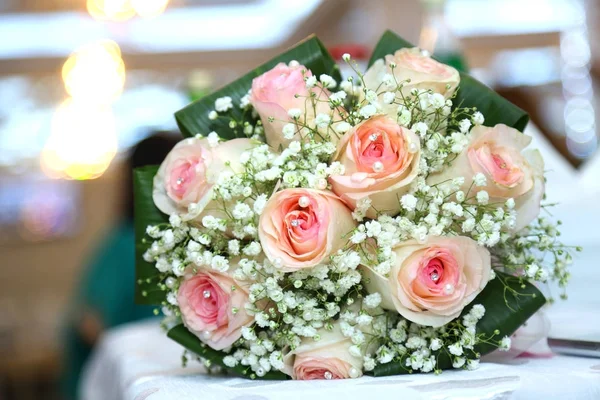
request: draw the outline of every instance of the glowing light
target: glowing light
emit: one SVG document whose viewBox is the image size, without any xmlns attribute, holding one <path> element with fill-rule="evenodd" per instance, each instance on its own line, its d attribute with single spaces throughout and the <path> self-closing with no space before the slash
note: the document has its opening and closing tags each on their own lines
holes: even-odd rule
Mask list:
<svg viewBox="0 0 600 400">
<path fill-rule="evenodd" d="M 125 81 L 125 66 L 121 56 L 120 48 L 116 43 L 107 40 L 91 43 L 75 51 L 67 60 L 63 66 L 62 74 L 66 90 L 74 99 L 97 103 L 105 103 L 110 102 L 119 96 L 123 89 Z"/>
<path fill-rule="evenodd" d="M 152 18 L 162 14 L 165 10 L 170 0 L 131 0 L 132 6 L 135 11 L 140 17 L 147 18 Z"/>
<path fill-rule="evenodd" d="M 163 13 L 168 5 L 169 0 L 87 0 L 87 8 L 90 15 L 96 19 L 102 20 L 125 21 L 133 18 L 136 14 L 144 18 L 153 18 Z"/>
<path fill-rule="evenodd" d="M 52 132 L 42 152 L 41 161 L 42 171 L 48 176 L 52 178 L 83 179 L 91 179 L 99 177 L 108 167 L 117 152 L 117 141 L 114 118 L 111 107 L 78 102 L 68 98 L 57 110 L 52 121 Z"/>
<path fill-rule="evenodd" d="M 135 16 L 136 11 L 133 8 L 131 0 L 87 0 L 87 8 L 90 15 L 96 19 L 104 20 L 123 21 L 127 20 Z"/>
</svg>

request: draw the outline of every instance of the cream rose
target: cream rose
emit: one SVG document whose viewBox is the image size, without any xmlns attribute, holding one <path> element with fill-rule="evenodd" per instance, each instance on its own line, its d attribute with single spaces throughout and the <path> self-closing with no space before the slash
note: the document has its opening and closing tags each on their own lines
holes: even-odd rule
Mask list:
<svg viewBox="0 0 600 400">
<path fill-rule="evenodd" d="M 244 305 L 248 302 L 248 292 L 233 279 L 227 275 L 212 271 L 200 271 L 196 275 L 186 276 L 179 288 L 177 298 L 181 313 L 181 317 L 184 324 L 189 330 L 210 347 L 217 350 L 221 350 L 230 346 L 241 337 L 241 327 L 250 325 L 254 320 L 246 313 Z"/>
<path fill-rule="evenodd" d="M 472 182 L 472 177 L 479 173 L 486 175 L 486 187 L 475 187 L 471 190 L 487 190 L 491 202 L 503 202 L 509 198 L 514 198 L 517 215 L 515 231 L 522 229 L 534 220 L 538 216 L 545 189 L 543 173 L 544 169 L 544 162 L 538 150 L 522 151 L 531 143 L 531 137 L 500 123 L 494 127 L 476 126 L 471 131 L 471 140 L 469 144 L 448 168 L 437 174 L 431 175 L 428 179 L 428 183 L 433 184 L 457 177 L 464 177 L 465 181 L 463 189 L 468 190 Z"/>
<path fill-rule="evenodd" d="M 381 307 L 390 310 L 394 310 L 410 321 L 423 325 L 437 327 L 442 326 L 459 316 L 464 307 L 471 303 L 476 296 L 483 290 L 490 278 L 491 264 L 489 251 L 468 237 L 431 237 L 423 245 L 413 240 L 404 242 L 394 248 L 394 262 L 388 277 L 381 276 L 367 267 L 363 267 L 366 288 L 369 293 L 379 292 L 382 297 Z"/>
<path fill-rule="evenodd" d="M 332 190 L 353 209 L 361 199 L 370 198 L 372 206 L 367 213 L 368 218 L 376 218 L 376 211 L 394 215 L 400 211 L 400 205 L 399 198 L 407 192 L 412 181 L 417 177 L 420 155 L 420 141 L 414 132 L 397 124 L 392 118 L 380 115 L 371 118 L 361 123 L 346 133 L 341 139 L 333 159 L 340 162 L 345 168 L 345 175 L 335 175 L 330 177 Z"/>
<path fill-rule="evenodd" d="M 252 148 L 254 144 L 248 139 L 235 139 L 220 143 L 214 147 L 210 146 L 207 138 L 188 138 L 178 143 L 171 151 L 161 165 L 154 179 L 153 186 L 153 200 L 158 209 L 167 214 L 178 213 L 186 220 L 194 219 L 207 207 L 212 200 L 212 188 L 221 172 L 229 169 L 236 173 L 242 172 L 243 168 L 239 160 L 243 152 Z M 196 204 L 195 210 L 188 211 L 189 204 Z"/>
<path fill-rule="evenodd" d="M 362 357 L 355 357 L 350 354 L 349 350 L 353 343 L 350 338 L 344 337 L 339 326 L 339 322 L 335 322 L 331 331 L 322 329 L 318 332 L 321 337 L 319 341 L 309 338 L 304 339 L 300 345 L 294 350 L 285 355 L 284 360 L 284 372 L 294 379 L 301 380 L 334 379 L 340 379 L 357 378 L 362 376 L 363 361 Z"/>
<path fill-rule="evenodd" d="M 460 80 L 460 76 L 457 70 L 450 66 L 441 63 L 424 54 L 417 48 L 404 48 L 397 51 L 392 55 L 385 56 L 385 61 L 382 59 L 377 60 L 367 71 L 364 76 L 365 86 L 370 89 L 375 90 L 379 87 L 385 75 L 389 74 L 394 76 L 396 81 L 403 85 L 402 93 L 407 96 L 412 89 L 432 90 L 443 95 L 447 99 L 451 97 L 458 87 Z M 394 68 L 391 67 L 392 63 L 396 65 Z"/>
<path fill-rule="evenodd" d="M 274 194 L 267 203 L 260 217 L 258 231 L 263 251 L 269 260 L 286 272 L 291 272 L 304 268 L 313 267 L 326 260 L 329 255 L 343 247 L 347 243 L 348 239 L 344 237 L 356 227 L 356 223 L 352 218 L 351 213 L 337 196 L 330 192 L 310 189 L 286 189 Z"/>
<path fill-rule="evenodd" d="M 297 132 L 292 139 L 285 139 L 283 135 L 283 127 L 293 121 L 288 114 L 289 109 L 297 109 L 301 111 L 299 119 L 300 123 L 307 123 L 315 118 L 317 114 L 332 115 L 332 111 L 328 104 L 329 92 L 321 87 L 307 88 L 305 79 L 312 76 L 312 72 L 302 65 L 291 63 L 289 66 L 283 63 L 279 63 L 272 69 L 255 78 L 252 83 L 250 102 L 260 116 L 265 130 L 266 141 L 274 150 L 278 151 L 288 146 L 292 140 L 300 140 Z M 310 98 L 312 93 L 316 98 L 316 107 L 314 107 Z M 332 134 L 328 139 L 335 142 L 338 138 Z"/>
</svg>

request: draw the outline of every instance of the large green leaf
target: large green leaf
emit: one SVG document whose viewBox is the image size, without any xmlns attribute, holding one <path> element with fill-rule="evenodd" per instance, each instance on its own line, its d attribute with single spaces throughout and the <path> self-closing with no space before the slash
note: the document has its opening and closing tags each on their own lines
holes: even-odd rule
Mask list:
<svg viewBox="0 0 600 400">
<path fill-rule="evenodd" d="M 247 367 L 240 365 L 233 368 L 230 368 L 224 365 L 223 358 L 227 354 L 213 349 L 203 343 L 182 324 L 180 324 L 169 330 L 168 337 L 172 339 L 190 351 L 210 361 L 212 365 L 218 365 L 231 372 L 240 376 L 253 378 L 253 372 Z M 278 371 L 271 371 L 264 376 L 259 378 L 265 380 L 284 380 L 289 379 L 288 376 Z"/>
<path fill-rule="evenodd" d="M 483 334 L 487 337 L 493 336 L 497 339 L 511 335 L 547 302 L 545 297 L 533 284 L 513 276 L 498 272 L 497 277 L 488 283 L 484 290 L 476 297 L 472 304 L 482 304 L 485 308 L 485 315 L 477 324 L 477 334 Z M 383 376 L 405 374 L 407 373 L 406 367 L 399 363 L 390 363 L 377 366 L 373 372 L 373 376 Z M 446 353 L 441 352 L 438 361 L 438 369 L 448 369 L 452 367 L 452 362 Z M 487 343 L 479 343 L 474 349 L 482 355 L 488 354 L 496 349 L 494 345 Z M 464 310 L 463 315 L 469 311 L 469 307 Z M 493 333 L 497 330 L 498 334 Z"/>
<path fill-rule="evenodd" d="M 153 264 L 147 262 L 143 259 L 143 255 L 150 245 L 144 242 L 147 237 L 145 232 L 148 225 L 154 225 L 167 222 L 169 218 L 155 207 L 152 196 L 153 186 L 153 180 L 159 166 L 145 166 L 134 170 L 134 209 L 135 231 L 136 273 L 136 278 L 135 301 L 139 304 L 148 304 L 159 305 L 164 299 L 164 292 L 159 289 L 157 285 L 158 272 Z"/>
<path fill-rule="evenodd" d="M 339 69 L 337 65 L 318 38 L 311 36 L 294 47 L 251 71 L 242 77 L 215 92 L 192 103 L 174 114 L 182 134 L 186 136 L 192 136 L 198 133 L 207 134 L 214 130 L 219 136 L 225 139 L 231 139 L 237 137 L 245 137 L 240 126 L 233 128 L 229 127 L 228 123 L 225 119 L 210 120 L 207 115 L 214 109 L 215 99 L 225 96 L 230 96 L 235 104 L 239 104 L 240 100 L 250 89 L 254 78 L 271 69 L 277 64 L 281 62 L 287 63 L 294 60 L 310 69 L 314 75 L 327 74 L 331 76 L 339 82 L 341 79 Z M 237 107 L 233 107 L 232 113 L 237 121 L 248 121 L 251 117 L 248 112 L 244 113 Z"/>
<path fill-rule="evenodd" d="M 475 107 L 485 116 L 485 126 L 493 126 L 500 123 L 505 124 L 521 131 L 524 130 L 529 120 L 528 114 L 523 110 L 510 102 L 491 89 L 465 73 L 460 73 L 461 80 L 458 92 L 456 98 L 453 100 L 455 108 L 457 106 L 470 108 Z M 379 41 L 369 61 L 369 67 L 377 60 L 402 48 L 413 47 L 415 46 L 400 37 L 393 32 L 388 30 L 384 34 Z"/>
<path fill-rule="evenodd" d="M 402 38 L 390 30 L 386 30 L 378 42 L 372 54 L 368 64 L 369 67 L 374 64 L 375 60 L 382 59 L 387 55 L 392 54 L 396 51 L 403 48 L 411 48 L 415 46 Z"/>
</svg>

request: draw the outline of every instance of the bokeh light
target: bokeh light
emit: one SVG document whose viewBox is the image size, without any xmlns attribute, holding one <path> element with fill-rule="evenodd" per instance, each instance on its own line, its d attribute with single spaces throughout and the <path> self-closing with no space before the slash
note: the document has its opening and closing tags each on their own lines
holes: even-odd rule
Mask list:
<svg viewBox="0 0 600 400">
<path fill-rule="evenodd" d="M 123 89 L 125 81 L 125 66 L 121 56 L 120 47 L 114 42 L 106 40 L 89 44 L 75 51 L 67 60 L 63 66 L 62 74 L 66 90 L 73 98 L 79 101 L 85 101 L 95 103 L 105 103 L 110 102 L 119 96 Z"/>
<path fill-rule="evenodd" d="M 57 109 L 52 122 L 52 132 L 42 152 L 41 161 L 42 171 L 48 176 L 52 178 L 83 179 L 93 179 L 103 174 L 116 154 L 117 150 L 117 139 L 114 116 L 109 106 L 95 105 L 68 99 Z"/>
<path fill-rule="evenodd" d="M 589 33 L 585 21 L 585 15 L 583 7 L 578 7 L 578 13 L 580 22 L 562 34 L 560 48 L 563 65 L 561 74 L 563 89 L 563 94 L 566 101 L 564 112 L 564 117 L 567 140 L 567 147 L 570 153 L 578 158 L 587 158 L 594 154 L 598 146 L 597 128 L 594 103 L 594 90 L 590 73 L 591 49 L 589 39 Z M 583 6 L 580 1 L 573 4 Z"/>
<path fill-rule="evenodd" d="M 87 8 L 90 15 L 96 19 L 102 20 L 121 21 L 126 21 L 134 17 L 136 14 L 143 18 L 153 18 L 163 13 L 168 5 L 169 0 L 87 0 Z"/>
<path fill-rule="evenodd" d="M 135 11 L 140 17 L 145 18 L 153 18 L 158 16 L 163 13 L 168 5 L 169 0 L 131 0 L 132 6 Z"/>
<path fill-rule="evenodd" d="M 136 12 L 133 7 L 131 0 L 87 0 L 87 8 L 90 15 L 96 19 L 102 20 L 125 21 L 135 16 Z"/>
</svg>

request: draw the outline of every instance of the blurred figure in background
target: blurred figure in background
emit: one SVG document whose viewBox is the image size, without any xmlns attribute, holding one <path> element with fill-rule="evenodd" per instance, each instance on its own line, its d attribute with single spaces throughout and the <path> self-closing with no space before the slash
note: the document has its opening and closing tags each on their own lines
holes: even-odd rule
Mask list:
<svg viewBox="0 0 600 400">
<path fill-rule="evenodd" d="M 153 306 L 136 305 L 134 301 L 135 269 L 135 255 L 133 213 L 133 188 L 132 169 L 142 166 L 160 164 L 178 140 L 176 136 L 164 133 L 160 133 L 141 141 L 132 151 L 125 165 L 126 175 L 123 189 L 125 193 L 121 220 L 116 227 L 111 230 L 97 249 L 85 269 L 76 296 L 71 303 L 64 339 L 64 347 L 62 392 L 66 399 L 76 399 L 78 383 L 81 371 L 97 340 L 102 332 L 118 325 L 153 316 Z"/>
</svg>

